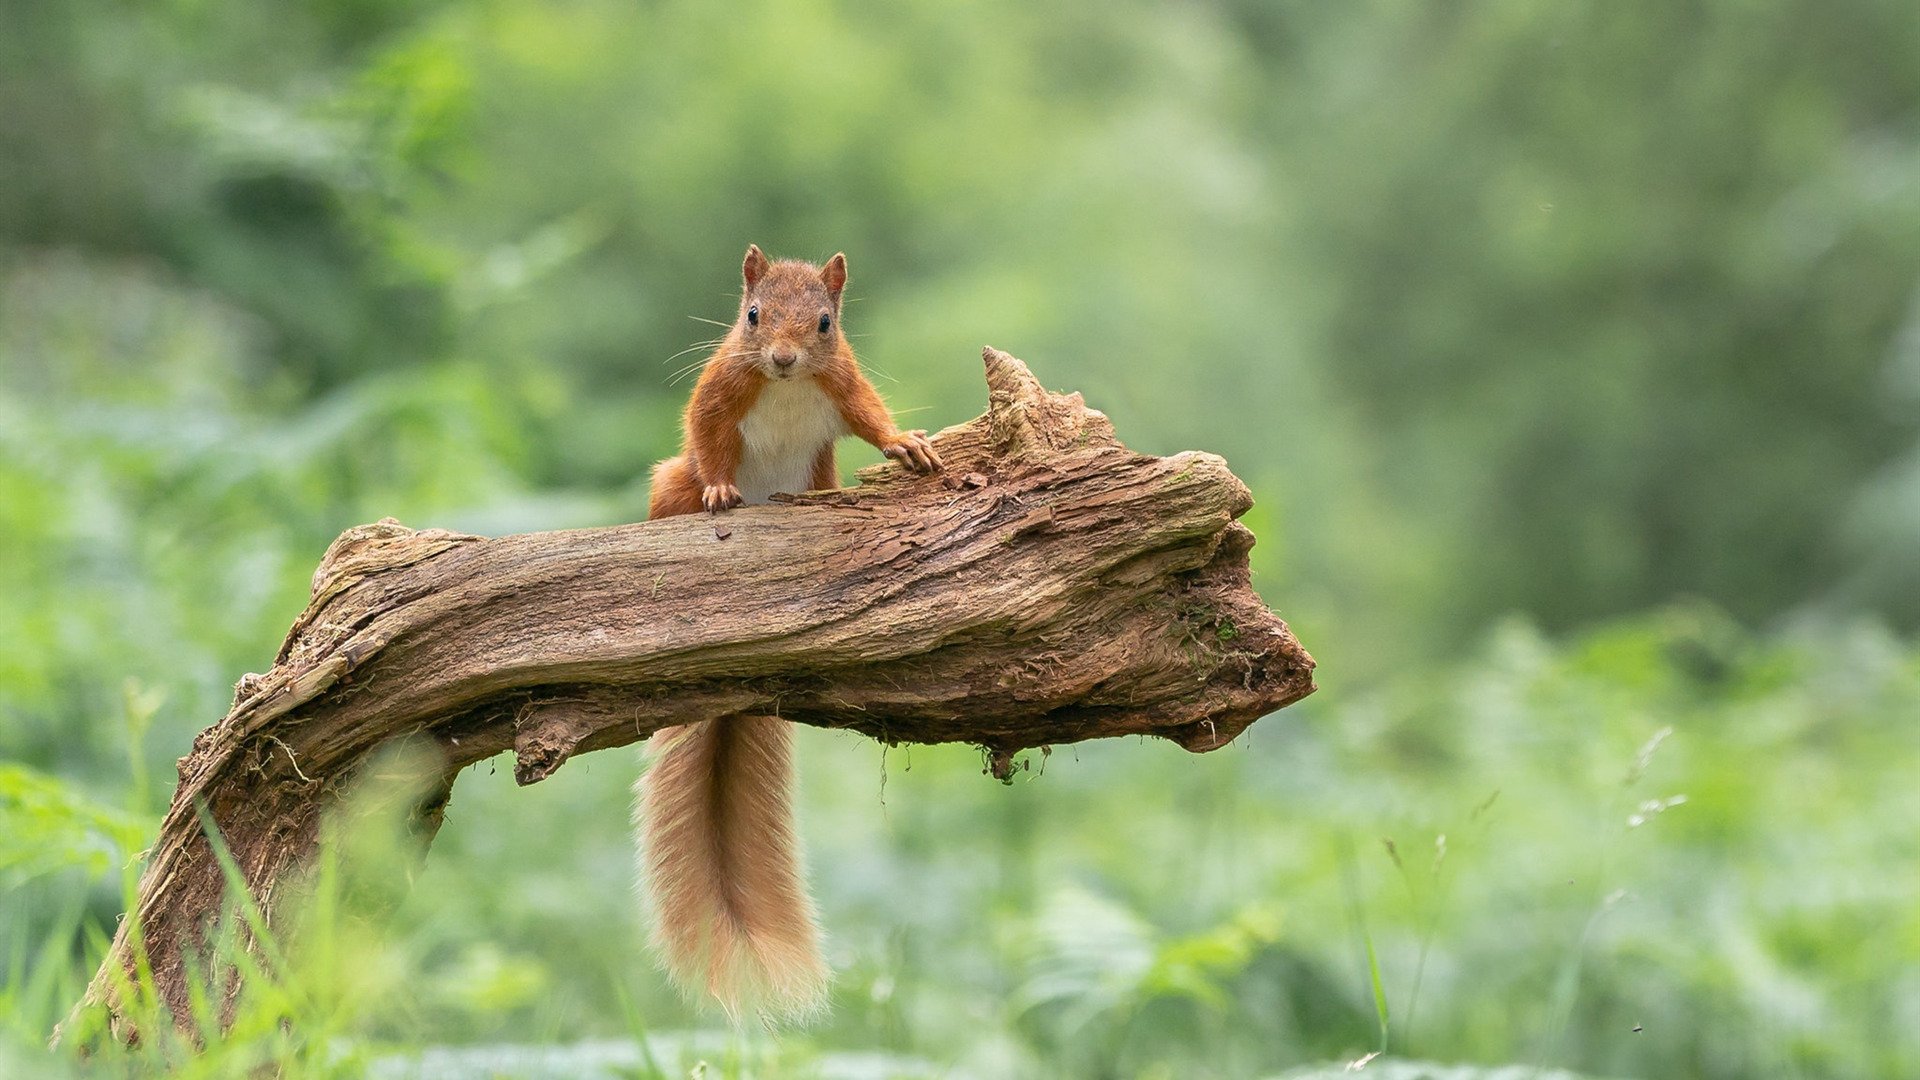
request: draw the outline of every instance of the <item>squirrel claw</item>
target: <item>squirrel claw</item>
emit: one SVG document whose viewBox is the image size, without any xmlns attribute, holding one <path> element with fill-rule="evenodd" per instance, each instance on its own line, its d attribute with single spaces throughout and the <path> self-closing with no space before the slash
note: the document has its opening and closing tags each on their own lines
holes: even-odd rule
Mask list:
<svg viewBox="0 0 1920 1080">
<path fill-rule="evenodd" d="M 901 463 L 913 471 L 923 473 L 930 473 L 941 468 L 942 463 L 925 431 L 914 430 L 901 433 L 896 441 L 881 448 L 884 455 Z"/>
<path fill-rule="evenodd" d="M 738 488 L 731 484 L 707 485 L 702 492 L 702 504 L 708 512 L 716 512 L 742 505 L 744 500 Z"/>
</svg>

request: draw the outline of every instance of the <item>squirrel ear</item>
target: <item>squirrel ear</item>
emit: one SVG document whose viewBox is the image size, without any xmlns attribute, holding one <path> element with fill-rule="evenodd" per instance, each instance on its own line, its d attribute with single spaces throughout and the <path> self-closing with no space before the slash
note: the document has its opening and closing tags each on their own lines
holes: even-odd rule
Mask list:
<svg viewBox="0 0 1920 1080">
<path fill-rule="evenodd" d="M 821 280 L 836 298 L 843 289 L 847 278 L 847 263 L 843 253 L 837 253 L 824 265 L 819 274 Z"/>
<path fill-rule="evenodd" d="M 769 266 L 769 261 L 762 251 L 755 244 L 750 244 L 743 263 L 743 277 L 746 285 L 750 288 L 764 275 Z"/>
</svg>

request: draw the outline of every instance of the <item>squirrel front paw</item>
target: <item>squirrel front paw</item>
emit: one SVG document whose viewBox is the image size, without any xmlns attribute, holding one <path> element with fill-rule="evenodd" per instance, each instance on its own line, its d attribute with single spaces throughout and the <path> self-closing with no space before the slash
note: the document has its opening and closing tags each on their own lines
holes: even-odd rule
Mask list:
<svg viewBox="0 0 1920 1080">
<path fill-rule="evenodd" d="M 924 429 L 900 433 L 893 441 L 880 447 L 884 455 L 901 463 L 916 472 L 929 473 L 939 469 L 942 463 Z"/>
<path fill-rule="evenodd" d="M 716 512 L 742 505 L 744 500 L 738 488 L 734 484 L 705 485 L 702 495 L 702 504 L 708 512 Z"/>
</svg>

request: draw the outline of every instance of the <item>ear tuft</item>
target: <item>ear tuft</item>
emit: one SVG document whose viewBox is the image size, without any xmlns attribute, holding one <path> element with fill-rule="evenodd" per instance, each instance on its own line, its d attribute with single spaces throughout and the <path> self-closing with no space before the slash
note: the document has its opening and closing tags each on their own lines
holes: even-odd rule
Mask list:
<svg viewBox="0 0 1920 1080">
<path fill-rule="evenodd" d="M 820 271 L 819 277 L 833 295 L 837 298 L 843 289 L 847 278 L 847 263 L 843 253 L 836 253 Z"/>
<path fill-rule="evenodd" d="M 750 244 L 743 263 L 743 276 L 746 286 L 750 288 L 765 274 L 770 264 L 768 259 L 757 245 Z"/>
</svg>

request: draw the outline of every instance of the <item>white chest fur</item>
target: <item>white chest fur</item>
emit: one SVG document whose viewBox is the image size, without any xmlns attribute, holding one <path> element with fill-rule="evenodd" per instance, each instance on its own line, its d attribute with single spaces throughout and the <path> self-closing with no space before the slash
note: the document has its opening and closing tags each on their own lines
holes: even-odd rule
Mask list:
<svg viewBox="0 0 1920 1080">
<path fill-rule="evenodd" d="M 820 450 L 848 431 L 833 402 L 810 377 L 768 381 L 753 407 L 738 425 L 744 444 L 737 485 L 747 503 L 765 503 L 773 492 L 796 493 L 810 489 L 813 463 Z"/>
</svg>

